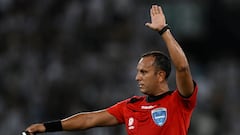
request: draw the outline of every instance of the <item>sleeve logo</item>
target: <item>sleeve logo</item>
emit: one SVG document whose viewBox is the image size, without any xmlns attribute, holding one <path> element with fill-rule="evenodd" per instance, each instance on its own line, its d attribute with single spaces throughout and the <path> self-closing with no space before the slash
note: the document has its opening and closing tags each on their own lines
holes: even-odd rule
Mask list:
<svg viewBox="0 0 240 135">
<path fill-rule="evenodd" d="M 128 121 L 128 129 L 130 129 L 130 130 L 135 128 L 133 124 L 134 124 L 134 118 L 132 117 L 130 117 Z"/>
<path fill-rule="evenodd" d="M 152 118 L 156 125 L 161 126 L 163 126 L 165 123 L 167 119 L 167 109 L 165 108 L 157 108 L 151 111 Z"/>
</svg>

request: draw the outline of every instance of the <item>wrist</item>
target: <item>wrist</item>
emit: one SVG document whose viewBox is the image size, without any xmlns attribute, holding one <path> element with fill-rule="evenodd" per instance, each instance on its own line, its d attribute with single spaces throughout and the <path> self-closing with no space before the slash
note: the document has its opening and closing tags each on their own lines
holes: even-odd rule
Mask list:
<svg viewBox="0 0 240 135">
<path fill-rule="evenodd" d="M 166 32 L 169 28 L 170 30 L 170 27 L 167 23 L 162 29 L 157 32 L 162 36 L 162 34 Z"/>
<path fill-rule="evenodd" d="M 45 132 L 51 132 L 62 131 L 63 130 L 61 121 L 60 120 L 56 120 L 54 121 L 44 122 L 43 125 L 45 128 Z"/>
</svg>

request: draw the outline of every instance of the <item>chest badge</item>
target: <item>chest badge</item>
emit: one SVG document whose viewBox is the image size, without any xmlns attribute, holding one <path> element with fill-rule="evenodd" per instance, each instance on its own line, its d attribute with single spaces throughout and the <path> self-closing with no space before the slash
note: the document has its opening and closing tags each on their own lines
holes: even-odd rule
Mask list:
<svg viewBox="0 0 240 135">
<path fill-rule="evenodd" d="M 161 126 L 163 126 L 165 123 L 167 119 L 167 109 L 165 108 L 157 108 L 151 111 L 152 118 L 156 125 Z"/>
</svg>

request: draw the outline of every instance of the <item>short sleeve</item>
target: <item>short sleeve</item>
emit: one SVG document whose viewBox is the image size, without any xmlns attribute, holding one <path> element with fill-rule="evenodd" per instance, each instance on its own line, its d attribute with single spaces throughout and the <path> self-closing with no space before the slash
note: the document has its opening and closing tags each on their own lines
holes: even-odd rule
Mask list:
<svg viewBox="0 0 240 135">
<path fill-rule="evenodd" d="M 117 119 L 119 123 L 124 123 L 124 109 L 126 106 L 126 102 L 128 101 L 125 100 L 120 102 L 119 102 L 116 104 L 108 108 L 107 107 L 107 111 Z"/>
<path fill-rule="evenodd" d="M 181 95 L 178 90 L 178 93 L 177 91 L 178 99 L 180 99 L 180 100 L 183 104 L 183 105 L 186 109 L 190 109 L 190 110 L 194 108 L 195 107 L 197 103 L 197 99 L 198 87 L 197 83 L 194 81 L 193 80 L 194 86 L 194 90 L 191 96 L 186 98 L 186 97 L 181 96 Z"/>
</svg>

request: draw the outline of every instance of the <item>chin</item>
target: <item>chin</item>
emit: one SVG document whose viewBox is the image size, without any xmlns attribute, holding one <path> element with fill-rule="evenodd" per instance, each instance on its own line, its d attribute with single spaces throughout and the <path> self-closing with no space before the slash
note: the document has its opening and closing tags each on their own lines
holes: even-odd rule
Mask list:
<svg viewBox="0 0 240 135">
<path fill-rule="evenodd" d="M 142 89 L 140 89 L 140 92 L 146 95 L 148 95 L 148 92 L 146 90 Z"/>
</svg>

